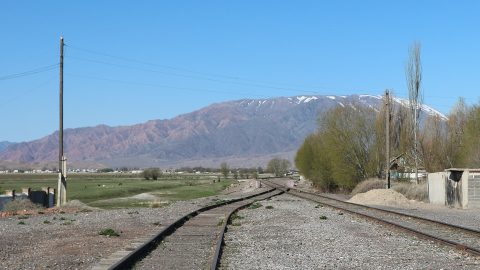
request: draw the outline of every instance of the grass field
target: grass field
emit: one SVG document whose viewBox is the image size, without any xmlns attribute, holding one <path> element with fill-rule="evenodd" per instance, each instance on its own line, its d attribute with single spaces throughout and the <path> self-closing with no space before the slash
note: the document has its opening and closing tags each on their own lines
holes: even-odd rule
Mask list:
<svg viewBox="0 0 480 270">
<path fill-rule="evenodd" d="M 206 175 L 167 175 L 163 176 L 157 180 L 145 180 L 138 175 L 134 174 L 114 174 L 106 173 L 104 174 L 71 174 L 67 176 L 67 200 L 78 200 L 91 206 L 105 208 L 148 207 L 158 207 L 179 200 L 185 200 L 208 196 L 216 195 L 235 181 L 231 180 L 214 181 L 218 176 Z M 0 174 L 0 192 L 13 189 L 19 191 L 23 188 L 29 187 L 33 190 L 39 190 L 43 187 L 57 187 L 57 174 Z M 149 193 L 145 197 L 143 193 Z"/>
</svg>

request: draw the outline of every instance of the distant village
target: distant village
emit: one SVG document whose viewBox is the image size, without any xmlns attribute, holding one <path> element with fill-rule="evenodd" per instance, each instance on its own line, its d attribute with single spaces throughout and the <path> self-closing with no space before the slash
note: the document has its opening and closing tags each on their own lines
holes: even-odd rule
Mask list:
<svg viewBox="0 0 480 270">
<path fill-rule="evenodd" d="M 109 169 L 93 169 L 89 168 L 87 169 L 69 169 L 68 168 L 67 173 L 135 173 L 142 173 L 143 171 L 144 170 L 138 169 L 131 170 Z M 59 172 L 55 170 L 43 169 L 44 170 L 38 169 L 27 170 L 21 169 L 6 169 L 4 170 L 0 170 L 0 174 L 23 174 L 21 173 L 30 174 L 50 174 L 57 173 Z"/>
</svg>

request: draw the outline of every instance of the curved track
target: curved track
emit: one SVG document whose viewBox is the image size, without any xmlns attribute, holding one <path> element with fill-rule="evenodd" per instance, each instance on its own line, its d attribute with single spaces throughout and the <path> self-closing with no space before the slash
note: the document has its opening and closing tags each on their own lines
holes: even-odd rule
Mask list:
<svg viewBox="0 0 480 270">
<path fill-rule="evenodd" d="M 104 259 L 92 269 L 190 269 L 216 269 L 220 258 L 223 242 L 223 236 L 231 215 L 240 208 L 245 207 L 258 200 L 263 200 L 283 193 L 284 191 L 273 188 L 266 191 L 238 199 L 227 201 L 223 201 L 219 203 L 199 209 L 179 219 L 148 239 L 140 239 L 138 243 L 132 243 L 137 247 L 133 248 L 127 248 L 112 255 L 112 257 Z"/>
<path fill-rule="evenodd" d="M 460 249 L 477 256 L 480 256 L 480 231 L 473 229 L 416 216 L 379 208 L 351 203 L 329 197 L 292 188 L 288 188 L 268 180 L 261 181 L 268 186 L 281 189 L 289 194 L 312 201 L 344 211 L 365 217 L 381 223 L 387 224 L 414 234 L 418 236 Z"/>
</svg>

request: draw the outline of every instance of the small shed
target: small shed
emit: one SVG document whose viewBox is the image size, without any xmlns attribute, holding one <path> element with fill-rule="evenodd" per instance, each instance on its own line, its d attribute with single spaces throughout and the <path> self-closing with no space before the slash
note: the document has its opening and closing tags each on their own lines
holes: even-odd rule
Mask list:
<svg viewBox="0 0 480 270">
<path fill-rule="evenodd" d="M 428 174 L 428 186 L 429 202 L 437 204 L 442 204 L 447 206 L 465 209 L 466 208 L 480 208 L 480 169 L 456 168 L 451 168 L 442 172 L 432 173 Z"/>
</svg>

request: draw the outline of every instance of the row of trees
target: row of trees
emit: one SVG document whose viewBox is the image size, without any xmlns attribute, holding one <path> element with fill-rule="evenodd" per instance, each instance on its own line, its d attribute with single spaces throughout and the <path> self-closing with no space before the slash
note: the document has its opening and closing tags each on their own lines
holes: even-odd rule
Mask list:
<svg viewBox="0 0 480 270">
<path fill-rule="evenodd" d="M 219 168 L 214 169 L 198 167 L 193 168 L 187 167 L 183 168 L 187 170 L 180 170 L 186 172 L 220 172 L 224 178 L 228 178 L 231 173 L 234 179 L 240 179 L 258 178 L 258 174 L 264 173 L 265 171 L 262 167 L 254 168 L 232 168 L 225 162 L 221 163 Z M 287 159 L 274 158 L 268 163 L 267 172 L 272 173 L 277 176 L 281 176 L 285 174 L 292 164 Z M 143 170 L 142 177 L 148 180 L 156 180 L 162 176 L 162 171 L 158 168 L 148 168 Z"/>
<path fill-rule="evenodd" d="M 197 172 L 206 173 L 221 173 L 222 168 L 222 164 L 220 167 L 214 168 L 204 167 L 200 166 L 192 167 L 183 167 L 176 169 L 175 168 L 175 172 L 182 172 L 193 173 Z M 236 170 L 248 172 L 258 171 L 263 174 L 263 170 L 262 166 L 257 168 L 236 168 Z M 224 164 L 228 167 L 227 163 Z"/>
<path fill-rule="evenodd" d="M 344 107 L 338 106 L 325 114 L 319 121 L 319 131 L 307 137 L 297 153 L 295 160 L 296 167 L 317 186 L 326 190 L 345 189 L 349 190 L 359 182 L 370 177 L 381 177 L 387 165 L 385 159 L 385 109 L 378 113 L 362 105 L 353 105 Z M 416 152 L 419 166 L 430 172 L 441 171 L 447 168 L 456 167 L 480 167 L 480 105 L 467 106 L 461 98 L 449 114 L 447 120 L 437 116 L 429 116 L 419 122 L 418 139 Z M 411 136 L 415 127 L 411 122 L 407 108 L 401 105 L 392 106 L 390 114 L 392 119 L 390 126 L 391 157 L 401 157 L 412 170 L 415 166 L 415 155 L 412 151 L 416 140 Z"/>
<path fill-rule="evenodd" d="M 255 179 L 259 176 L 257 175 L 265 172 L 261 167 L 247 169 L 249 168 L 231 169 L 226 162 L 220 163 L 220 168 L 219 170 L 225 178 L 228 178 L 229 174 L 232 173 L 234 179 L 243 178 L 253 178 Z M 286 159 L 276 158 L 272 158 L 269 162 L 267 166 L 266 172 L 271 173 L 278 177 L 285 175 L 288 170 L 291 166 L 291 162 Z"/>
</svg>

